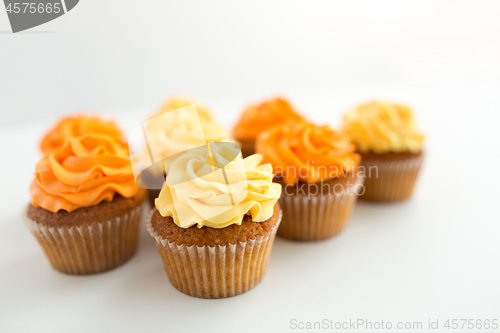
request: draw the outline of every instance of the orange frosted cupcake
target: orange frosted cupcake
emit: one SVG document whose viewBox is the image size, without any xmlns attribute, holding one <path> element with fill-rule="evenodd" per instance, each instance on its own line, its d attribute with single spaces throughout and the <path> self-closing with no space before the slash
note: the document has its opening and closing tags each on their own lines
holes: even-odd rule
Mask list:
<svg viewBox="0 0 500 333">
<path fill-rule="evenodd" d="M 193 149 L 183 154 L 172 164 L 167 179 L 167 184 L 155 201 L 156 207 L 148 220 L 147 227 L 154 239 L 170 281 L 179 291 L 191 296 L 203 298 L 223 298 L 238 295 L 252 289 L 261 281 L 265 274 L 272 246 L 281 218 L 281 210 L 277 202 L 281 192 L 281 185 L 272 182 L 273 176 L 271 164 L 261 164 L 262 156 L 256 154 L 241 160 L 238 147 L 234 144 L 220 143 L 210 143 L 210 150 L 205 147 Z"/>
<path fill-rule="evenodd" d="M 344 115 L 344 130 L 351 138 L 362 158 L 361 166 L 363 167 L 366 176 L 365 185 L 365 191 L 360 197 L 366 200 L 386 202 L 404 200 L 411 196 L 423 161 L 423 142 L 425 137 L 417 129 L 415 118 L 411 109 L 404 105 L 375 101 L 370 103 L 363 104 Z"/>
<path fill-rule="evenodd" d="M 64 119 L 42 141 L 49 144 L 41 147 L 49 148 L 41 160 L 36 166 L 35 178 L 29 187 L 32 200 L 27 209 L 27 222 L 28 226 L 42 247 L 53 267 L 62 272 L 70 274 L 88 274 L 106 271 L 127 261 L 135 252 L 137 237 L 137 230 L 142 214 L 142 203 L 147 193 L 135 184 L 129 156 L 128 146 L 115 131 L 116 125 L 103 121 L 95 117 L 78 116 Z M 80 129 L 76 132 L 61 130 L 63 128 Z M 96 133 L 91 131 L 96 128 L 100 128 Z M 46 138 L 56 138 L 51 141 Z"/>
<path fill-rule="evenodd" d="M 252 105 L 245 110 L 233 130 L 233 135 L 240 145 L 243 157 L 249 156 L 255 153 L 255 144 L 258 134 L 273 127 L 283 124 L 290 120 L 304 121 L 303 117 L 298 114 L 286 100 L 279 98 L 269 100 L 257 105 Z"/>
<path fill-rule="evenodd" d="M 292 121 L 262 133 L 258 136 L 256 145 L 257 153 L 264 155 L 264 161 L 272 164 L 276 177 L 276 181 L 283 185 L 283 192 L 279 202 L 283 212 L 283 219 L 277 234 L 289 239 L 308 241 L 319 240 L 332 237 L 342 231 L 348 221 L 351 211 L 355 204 L 358 193 L 362 190 L 363 176 L 358 167 L 360 156 L 355 153 L 355 148 L 349 141 L 348 137 L 325 126 L 320 127 L 310 124 Z"/>
<path fill-rule="evenodd" d="M 97 116 L 80 114 L 80 115 L 66 117 L 62 119 L 50 130 L 44 136 L 41 141 L 40 148 L 43 153 L 47 153 L 62 146 L 66 138 L 71 137 L 79 137 L 86 133 L 92 133 L 107 136 L 116 141 L 122 141 L 123 134 L 115 122 L 103 119 Z"/>
<path fill-rule="evenodd" d="M 157 113 L 155 113 L 145 125 L 147 133 L 148 143 L 150 147 L 154 147 L 156 156 L 170 157 L 167 161 L 173 161 L 175 156 L 200 144 L 200 134 L 203 146 L 207 142 L 217 142 L 229 140 L 230 136 L 229 132 L 217 122 L 211 111 L 206 107 L 187 98 L 173 97 L 164 104 Z M 148 183 L 161 185 L 164 177 L 163 172 L 163 167 L 158 166 L 149 168 L 146 176 L 149 177 Z M 150 188 L 149 193 L 149 200 L 151 207 L 154 207 L 154 201 L 158 196 L 162 186 L 154 186 L 157 188 Z M 195 104 L 196 112 L 177 112 L 176 110 L 187 107 Z M 149 161 L 149 153 L 146 149 L 142 158 Z M 167 174 L 170 162 L 166 162 L 163 166 L 165 167 Z M 170 113 L 168 117 L 160 117 L 166 113 Z"/>
</svg>

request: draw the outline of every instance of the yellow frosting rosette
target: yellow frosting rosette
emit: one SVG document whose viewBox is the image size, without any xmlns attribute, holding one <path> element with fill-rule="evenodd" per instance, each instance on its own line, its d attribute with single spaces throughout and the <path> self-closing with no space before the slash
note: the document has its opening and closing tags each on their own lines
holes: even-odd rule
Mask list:
<svg viewBox="0 0 500 333">
<path fill-rule="evenodd" d="M 197 146 L 203 145 L 208 142 L 214 142 L 229 141 L 230 137 L 229 132 L 218 123 L 207 108 L 188 99 L 175 97 L 166 102 L 160 110 L 146 122 L 147 137 L 149 146 L 154 148 L 157 156 L 168 157 L 173 157 Z M 194 104 L 196 108 L 196 112 L 178 112 L 174 111 Z M 147 165 L 150 158 L 149 152 L 146 148 L 142 154 L 141 159 Z M 158 165 L 149 169 L 152 174 L 160 174 L 162 170 Z M 172 160 L 166 161 L 164 165 L 168 172 Z M 172 111 L 174 112 L 169 117 L 161 116 Z"/>
<path fill-rule="evenodd" d="M 417 153 L 421 150 L 425 137 L 418 131 L 414 115 L 412 109 L 404 105 L 378 101 L 374 101 L 359 106 L 344 115 L 344 131 L 351 137 L 351 141 L 357 146 L 358 151 L 365 153 L 366 152 L 385 153 L 392 152 L 396 153 L 409 152 Z"/>
<path fill-rule="evenodd" d="M 273 209 L 281 193 L 281 185 L 272 182 L 274 176 L 271 164 L 261 164 L 263 156 L 256 154 L 242 160 L 235 144 L 210 144 L 210 150 L 205 147 L 193 149 L 183 154 L 173 162 L 168 175 L 166 185 L 161 191 L 159 197 L 155 200 L 156 207 L 162 216 L 172 216 L 176 225 L 185 229 L 196 224 L 200 227 L 207 226 L 213 228 L 223 228 L 233 224 L 241 225 L 244 215 L 249 214 L 254 222 L 261 222 L 270 218 L 273 214 Z"/>
<path fill-rule="evenodd" d="M 185 143 L 189 144 L 191 131 L 197 127 L 192 125 L 200 121 L 206 140 L 216 142 L 230 139 L 230 135 L 228 131 L 218 123 L 208 108 L 190 99 L 179 97 L 173 97 L 167 101 L 151 119 L 168 112 L 195 104 L 198 115 L 198 119 L 189 114 L 183 117 L 179 117 L 177 121 L 165 123 L 158 123 L 158 134 L 157 138 L 160 144 L 164 144 L 166 149 L 172 150 L 174 154 L 185 150 L 184 145 Z"/>
</svg>

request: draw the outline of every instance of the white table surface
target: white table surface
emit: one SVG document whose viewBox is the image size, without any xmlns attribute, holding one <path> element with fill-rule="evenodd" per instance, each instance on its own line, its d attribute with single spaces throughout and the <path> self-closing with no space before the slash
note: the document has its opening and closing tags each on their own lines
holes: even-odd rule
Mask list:
<svg viewBox="0 0 500 333">
<path fill-rule="evenodd" d="M 2 185 L 0 194 L 0 332 L 279 332 L 296 331 L 290 321 L 313 322 L 325 319 L 340 322 L 361 319 L 377 322 L 422 322 L 426 332 L 429 320 L 439 320 L 440 331 L 446 319 L 500 319 L 500 232 L 498 158 L 500 98 L 497 87 L 482 87 L 474 90 L 466 89 L 424 93 L 392 90 L 383 95 L 396 97 L 415 106 L 422 127 L 427 134 L 426 161 L 413 197 L 409 201 L 392 204 L 376 204 L 358 201 L 345 232 L 331 240 L 307 243 L 276 238 L 265 279 L 256 288 L 240 296 L 219 300 L 196 299 L 178 292 L 169 282 L 152 239 L 142 224 L 137 253 L 129 262 L 109 272 L 90 276 L 71 276 L 62 274 L 51 268 L 41 249 L 20 218 L 21 211 L 29 201 L 28 188 L 39 153 L 35 144 L 54 119 L 41 123 L 1 130 L 0 140 L 3 150 L 1 167 Z M 338 121 L 340 112 L 348 105 L 361 101 L 368 95 L 339 93 L 337 113 L 326 113 L 327 107 L 320 106 L 308 115 L 313 119 Z M 295 99 L 300 107 L 319 102 L 317 97 L 304 95 Z M 236 114 L 221 104 L 219 117 L 230 123 Z M 146 115 L 139 112 L 122 115 L 129 125 Z"/>
</svg>

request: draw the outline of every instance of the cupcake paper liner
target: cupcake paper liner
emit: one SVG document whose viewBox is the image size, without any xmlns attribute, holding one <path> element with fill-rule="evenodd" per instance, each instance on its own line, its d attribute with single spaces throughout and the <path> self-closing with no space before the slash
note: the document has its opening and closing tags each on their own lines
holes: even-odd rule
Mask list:
<svg viewBox="0 0 500 333">
<path fill-rule="evenodd" d="M 359 198 L 372 201 L 389 202 L 403 200 L 409 198 L 413 191 L 423 160 L 423 154 L 409 159 L 392 161 L 369 159 L 363 159 L 361 165 L 365 167 L 366 178 L 364 183 L 365 191 Z M 373 167 L 377 167 L 378 175 L 374 173 Z M 371 175 L 369 168 L 372 168 Z"/>
<path fill-rule="evenodd" d="M 352 184 L 348 190 L 343 190 L 342 193 L 331 193 L 305 196 L 290 195 L 282 194 L 279 200 L 283 213 L 283 219 L 277 233 L 280 237 L 303 241 L 315 241 L 330 238 L 340 233 L 347 223 L 358 196 L 357 193 L 363 192 L 358 188 L 362 186 L 364 178 L 359 178 L 356 183 Z"/>
<path fill-rule="evenodd" d="M 265 274 L 273 242 L 279 225 L 279 221 L 272 230 L 262 236 L 233 244 L 209 246 L 203 246 L 180 244 L 176 242 L 170 242 L 157 233 L 151 223 L 151 217 L 156 210 L 152 210 L 147 220 L 146 225 L 156 244 L 168 276 L 173 286 L 183 293 L 194 297 L 211 299 L 224 298 L 239 295 L 253 288 L 261 281 Z M 281 221 L 281 210 L 279 218 Z"/>
<path fill-rule="evenodd" d="M 28 227 L 40 244 L 53 267 L 57 270 L 67 274 L 82 275 L 103 272 L 119 266 L 131 258 L 136 249 L 138 233 L 138 226 L 143 217 L 143 208 L 144 204 L 140 204 L 131 211 L 111 219 L 75 226 L 49 227 L 28 218 L 25 213 L 25 221 Z"/>
</svg>

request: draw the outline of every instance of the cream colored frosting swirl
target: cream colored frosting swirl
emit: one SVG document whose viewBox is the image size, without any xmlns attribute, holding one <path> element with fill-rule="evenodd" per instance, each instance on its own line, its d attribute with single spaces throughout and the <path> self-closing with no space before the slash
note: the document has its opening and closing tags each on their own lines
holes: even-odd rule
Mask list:
<svg viewBox="0 0 500 333">
<path fill-rule="evenodd" d="M 167 101 L 160 110 L 154 117 L 180 108 L 195 104 L 198 115 L 196 118 L 192 113 L 180 113 L 176 119 L 163 122 L 156 121 L 150 130 L 156 134 L 148 139 L 153 140 L 164 147 L 165 151 L 169 151 L 169 155 L 173 155 L 186 150 L 192 147 L 192 139 L 197 133 L 193 136 L 193 131 L 198 130 L 196 124 L 200 121 L 206 141 L 212 141 L 216 142 L 229 139 L 230 135 L 227 130 L 217 123 L 211 112 L 206 107 L 186 98 L 174 97 Z"/>
<path fill-rule="evenodd" d="M 200 145 L 200 134 L 204 136 L 206 142 L 217 142 L 229 140 L 230 136 L 229 132 L 216 122 L 210 111 L 206 107 L 199 105 L 188 99 L 180 98 L 176 97 L 169 100 L 165 104 L 148 122 L 147 129 L 149 145 L 157 151 L 161 151 L 161 156 L 172 156 L 188 150 Z M 194 104 L 197 112 L 176 112 L 174 117 L 158 117 L 168 112 L 182 108 Z M 143 154 L 142 159 L 146 161 L 150 158 L 146 149 Z M 154 167 L 151 172 L 160 172 L 160 169 Z M 200 125 L 204 133 L 201 133 L 199 125 Z M 169 168 L 169 161 L 166 165 L 167 169 Z"/>
<path fill-rule="evenodd" d="M 172 216 L 174 221 L 179 227 L 186 228 L 197 224 L 199 228 L 206 226 L 214 228 L 223 228 L 232 224 L 240 225 L 245 214 L 251 215 L 253 222 L 261 222 L 270 218 L 273 214 L 273 208 L 281 194 L 281 185 L 272 182 L 273 176 L 271 164 L 260 164 L 263 157 L 257 154 L 241 159 L 241 154 L 237 150 L 238 158 L 233 160 L 230 156 L 235 156 L 234 148 L 229 145 L 211 145 L 211 153 L 203 147 L 191 150 L 180 156 L 171 166 L 167 179 L 167 183 L 154 203 L 162 216 Z"/>
<path fill-rule="evenodd" d="M 404 152 L 419 152 L 422 148 L 423 142 L 425 138 L 417 129 L 415 118 L 411 108 L 403 105 L 378 101 L 374 101 L 369 103 L 361 105 L 344 115 L 344 131 L 349 135 L 359 151 L 381 153 L 393 152 L 397 153 Z"/>
</svg>

